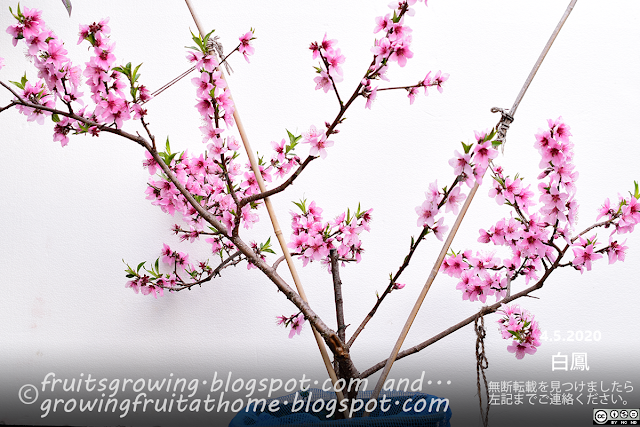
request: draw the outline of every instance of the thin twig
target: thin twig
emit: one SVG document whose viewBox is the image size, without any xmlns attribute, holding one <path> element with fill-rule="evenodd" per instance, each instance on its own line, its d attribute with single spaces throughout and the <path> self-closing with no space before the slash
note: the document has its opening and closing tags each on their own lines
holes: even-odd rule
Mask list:
<svg viewBox="0 0 640 427">
<path fill-rule="evenodd" d="M 431 230 L 431 227 L 425 225 L 418 238 L 419 239 L 414 240 L 410 248 L 409 252 L 405 257 L 403 263 L 395 274 L 390 280 L 390 282 L 385 290 L 380 297 L 378 297 L 374 306 L 360 324 L 347 343 L 347 347 L 350 348 L 356 339 L 376 313 L 383 300 L 392 292 L 397 281 L 403 272 L 408 266 L 419 245 Z M 451 192 L 461 180 L 457 175 L 450 187 L 444 195 L 442 200 L 438 205 L 438 209 L 442 208 L 445 204 Z"/>
</svg>

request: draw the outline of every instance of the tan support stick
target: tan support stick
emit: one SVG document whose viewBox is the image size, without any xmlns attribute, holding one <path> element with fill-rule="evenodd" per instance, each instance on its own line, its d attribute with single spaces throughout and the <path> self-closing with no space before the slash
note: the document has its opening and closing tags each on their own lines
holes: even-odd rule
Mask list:
<svg viewBox="0 0 640 427">
<path fill-rule="evenodd" d="M 371 399 L 377 399 L 380 393 L 393 364 L 394 363 L 402 345 L 428 291 L 438 272 L 453 239 L 479 186 L 476 182 L 465 202 L 452 228 L 432 269 L 427 281 L 412 310 L 394 347 L 374 390 Z M 548 41 L 516 99 L 508 115 L 510 119 L 509 123 L 513 120 L 513 116 L 518 106 L 541 64 L 559 32 L 572 10 L 577 0 L 572 0 L 566 10 L 563 16 Z M 508 122 L 507 127 L 499 137 L 502 138 L 503 147 L 505 134 L 508 127 Z M 504 112 L 498 127 L 504 123 L 505 116 Z M 364 417 L 368 416 L 370 412 L 365 412 Z"/>
<path fill-rule="evenodd" d="M 265 197 L 264 202 L 271 220 L 275 233 L 289 268 L 294 282 L 301 298 L 308 303 L 307 298 L 301 283 L 291 256 L 271 203 L 269 198 Z M 265 192 L 266 190 L 264 182 L 244 128 L 239 116 L 237 106 L 234 101 L 235 110 L 233 115 L 255 176 L 261 192 Z M 320 351 L 327 371 L 335 388 L 335 386 L 338 380 L 330 360 L 323 340 L 318 331 L 312 327 L 314 335 Z M 202 37 L 206 34 L 189 0 L 185 0 L 191 14 Z M 339 401 L 344 399 L 342 392 L 335 391 Z M 219 68 L 222 78 L 226 80 L 223 69 Z"/>
</svg>

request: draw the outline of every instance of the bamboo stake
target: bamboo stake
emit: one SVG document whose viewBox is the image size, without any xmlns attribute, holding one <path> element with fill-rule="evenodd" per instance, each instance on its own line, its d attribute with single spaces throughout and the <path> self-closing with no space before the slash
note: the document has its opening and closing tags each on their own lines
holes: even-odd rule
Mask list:
<svg viewBox="0 0 640 427">
<path fill-rule="evenodd" d="M 437 274 L 455 235 L 479 186 L 480 185 L 476 182 L 465 202 L 452 228 L 433 267 L 425 285 L 416 302 L 390 355 L 375 388 L 371 399 L 377 399 L 389 373 L 393 364 L 419 310 Z M 566 20 L 574 7 L 577 0 L 572 0 L 566 10 L 547 43 L 524 84 L 511 109 L 508 113 L 502 112 L 502 117 L 499 126 L 503 124 L 505 120 L 513 121 L 513 116 L 517 108 L 550 48 Z M 504 147 L 506 132 L 509 122 L 506 126 L 502 128 L 503 132 L 499 137 L 502 141 Z M 370 412 L 365 412 L 364 417 L 368 416 Z M 495 112 L 501 111 L 498 109 L 491 109 Z"/>
<path fill-rule="evenodd" d="M 291 256 L 271 203 L 270 199 L 267 196 L 264 201 L 266 207 L 273 226 L 274 231 L 284 255 L 296 287 L 301 298 L 308 303 L 308 301 Z M 256 160 L 252 150 L 242 122 L 239 115 L 237 106 L 234 101 L 235 109 L 233 115 L 235 121 L 252 168 L 261 192 L 265 192 L 266 188 Z M 330 377 L 335 390 L 337 381 L 338 381 L 323 340 L 318 331 L 312 326 L 313 333 L 321 354 L 327 371 Z M 203 37 L 206 34 L 189 0 L 185 0 L 199 32 Z M 339 401 L 344 399 L 343 393 L 339 391 L 335 391 Z M 224 72 L 220 67 L 219 70 L 222 78 L 226 80 Z M 229 98 L 233 101 L 231 94 Z M 229 86 L 227 82 L 227 90 Z"/>
</svg>

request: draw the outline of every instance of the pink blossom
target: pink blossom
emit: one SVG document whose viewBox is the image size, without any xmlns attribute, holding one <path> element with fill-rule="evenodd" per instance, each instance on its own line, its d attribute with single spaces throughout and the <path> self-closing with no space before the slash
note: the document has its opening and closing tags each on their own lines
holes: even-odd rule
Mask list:
<svg viewBox="0 0 640 427">
<path fill-rule="evenodd" d="M 442 193 L 441 195 L 436 179 L 436 181 L 430 183 L 428 187 L 428 189 L 425 193 L 425 196 L 427 201 L 435 203 L 437 205 L 442 201 L 443 195 Z"/>
<path fill-rule="evenodd" d="M 413 52 L 409 48 L 411 40 L 411 36 L 408 36 L 393 46 L 393 51 L 389 57 L 390 61 L 397 61 L 400 67 L 404 67 L 409 59 L 413 57 Z"/>
<path fill-rule="evenodd" d="M 314 77 L 314 81 L 317 84 L 315 90 L 323 89 L 326 94 L 329 90 L 334 90 L 333 85 L 329 76 L 324 70 L 320 70 L 319 76 Z"/>
<path fill-rule="evenodd" d="M 434 226 L 430 228 L 435 235 L 438 240 L 443 241 L 444 234 L 448 231 L 449 227 L 444 225 L 443 224 L 444 219 L 442 216 L 434 225 Z"/>
<path fill-rule="evenodd" d="M 130 280 L 132 281 L 128 281 L 125 285 L 126 288 L 131 288 L 137 295 L 139 292 L 140 285 L 139 285 L 137 280 Z"/>
<path fill-rule="evenodd" d="M 328 155 L 325 148 L 333 146 L 334 142 L 326 139 L 326 134 L 323 133 L 320 137 L 310 142 L 311 147 L 310 150 L 309 155 L 314 156 L 319 156 L 324 159 Z"/>
<path fill-rule="evenodd" d="M 206 117 L 210 117 L 214 116 L 215 112 L 215 109 L 210 99 L 207 99 L 201 98 L 195 106 L 201 115 Z"/>
<path fill-rule="evenodd" d="M 408 89 L 408 96 L 410 101 L 410 105 L 412 105 L 414 101 L 417 94 L 418 90 L 416 87 L 412 87 Z"/>
<path fill-rule="evenodd" d="M 376 17 L 375 20 L 376 24 L 373 31 L 374 34 L 377 33 L 382 30 L 387 30 L 390 28 L 391 24 L 391 16 L 392 15 L 388 14 L 383 17 Z"/>
<path fill-rule="evenodd" d="M 475 273 L 469 270 L 467 270 L 462 272 L 460 277 L 461 281 L 457 284 L 456 289 L 463 291 L 463 300 L 468 300 L 472 302 L 478 300 L 479 300 L 485 304 L 487 295 L 493 295 L 496 291 L 491 290 L 483 280 L 478 277 Z"/>
<path fill-rule="evenodd" d="M 618 260 L 623 262 L 625 258 L 625 252 L 629 247 L 625 246 L 626 240 L 620 244 L 617 240 L 613 240 L 613 233 L 609 239 L 609 246 L 606 251 L 608 255 L 609 260 L 609 264 L 612 264 Z"/>
<path fill-rule="evenodd" d="M 475 152 L 474 161 L 478 164 L 482 165 L 486 169 L 490 160 L 495 159 L 498 155 L 498 151 L 493 148 L 490 140 L 485 142 L 476 144 L 474 151 Z M 477 133 L 475 137 L 478 137 Z"/>
<path fill-rule="evenodd" d="M 36 56 L 40 50 L 46 50 L 48 46 L 46 40 L 51 34 L 44 32 L 33 36 L 26 41 L 29 47 L 28 50 L 29 55 Z"/>
<path fill-rule="evenodd" d="M 59 122 L 55 124 L 54 129 L 54 134 L 53 141 L 60 141 L 62 148 L 68 144 L 69 139 L 67 135 L 72 130 L 70 125 L 71 121 L 68 117 L 64 117 Z"/>
<path fill-rule="evenodd" d="M 226 139 L 226 143 L 229 150 L 236 151 L 240 148 L 240 142 L 232 135 L 231 135 Z"/>
<path fill-rule="evenodd" d="M 209 120 L 207 120 L 204 126 L 199 127 L 203 136 L 203 144 L 211 140 L 218 141 L 220 136 L 225 130 L 221 128 L 214 128 L 213 123 Z"/>
<path fill-rule="evenodd" d="M 521 182 L 520 178 L 513 180 L 511 178 L 507 177 L 505 181 L 504 188 L 504 198 L 514 205 L 515 201 L 515 196 L 520 192 Z"/>
<path fill-rule="evenodd" d="M 376 64 L 378 64 L 391 53 L 392 49 L 391 48 L 390 40 L 386 37 L 380 40 L 376 40 L 373 48 L 372 46 L 371 51 L 376 57 Z"/>
<path fill-rule="evenodd" d="M 206 72 L 202 72 L 200 77 L 196 77 L 191 79 L 192 84 L 197 87 L 196 91 L 198 98 L 208 98 L 210 92 L 214 87 L 210 82 L 211 75 Z"/>
<path fill-rule="evenodd" d="M 431 71 L 429 71 L 425 77 L 422 82 L 422 86 L 424 87 L 424 92 L 425 96 L 428 96 L 428 87 L 432 85 L 431 76 L 430 78 Z"/>
<path fill-rule="evenodd" d="M 377 90 L 378 88 L 376 87 L 372 89 L 370 85 L 370 80 L 365 80 L 364 83 L 364 87 L 362 92 L 363 98 L 364 96 L 367 100 L 365 106 L 366 109 L 371 109 L 372 104 L 375 100 L 377 95 Z"/>
<path fill-rule="evenodd" d="M 572 262 L 574 266 L 578 267 L 582 273 L 582 265 L 589 271 L 591 270 L 591 262 L 602 258 L 601 254 L 594 252 L 594 244 L 592 243 L 587 245 L 584 247 L 574 247 L 573 250 L 575 257 Z"/>
<path fill-rule="evenodd" d="M 454 158 L 449 160 L 449 164 L 454 168 L 454 172 L 456 175 L 460 175 L 464 174 L 468 176 L 472 176 L 472 169 L 470 165 L 470 154 L 460 154 L 456 149 Z"/>
<path fill-rule="evenodd" d="M 570 132 L 570 127 L 563 122 L 562 115 L 554 121 L 548 118 L 548 122 L 549 128 L 553 133 L 556 139 L 563 142 L 569 142 L 569 136 L 573 136 Z"/>
<path fill-rule="evenodd" d="M 240 47 L 239 45 L 238 51 L 244 55 L 246 61 L 249 62 L 248 56 L 253 55 L 255 51 L 254 47 L 250 45 L 250 43 L 253 37 L 253 32 L 250 31 L 239 37 L 240 43 Z"/>
<path fill-rule="evenodd" d="M 345 57 L 341 53 L 340 49 L 333 50 L 327 51 L 326 55 L 326 59 L 329 65 L 328 74 L 333 78 L 336 83 L 343 81 L 343 72 L 340 65 L 345 62 Z"/>
<path fill-rule="evenodd" d="M 289 334 L 289 338 L 293 338 L 296 334 L 300 335 L 303 325 L 305 321 L 304 315 L 301 313 L 292 321 L 291 326 L 291 330 Z"/>
<path fill-rule="evenodd" d="M 163 248 L 161 252 L 162 261 L 167 264 L 173 264 L 174 254 L 174 253 L 168 245 L 163 243 Z"/>
<path fill-rule="evenodd" d="M 415 210 L 418 215 L 417 225 L 420 227 L 428 226 L 429 227 L 433 227 L 435 223 L 435 217 L 438 213 L 437 205 L 429 201 L 424 201 L 422 205 L 415 208 Z"/>
<path fill-rule="evenodd" d="M 47 57 L 46 62 L 52 64 L 55 68 L 59 68 L 62 66 L 63 62 L 67 62 L 68 60 L 65 55 L 68 53 L 66 49 L 64 49 L 62 42 L 57 39 L 53 39 L 48 42 Z"/>
<path fill-rule="evenodd" d="M 455 215 L 457 215 L 459 209 L 458 204 L 466 199 L 466 195 L 460 192 L 460 187 L 456 186 L 449 194 L 449 196 L 446 202 L 446 208 L 445 212 L 451 212 Z"/>
<path fill-rule="evenodd" d="M 273 159 L 275 161 L 281 163 L 285 161 L 285 148 L 286 142 L 284 138 L 280 143 L 274 142 L 276 141 L 271 141 L 271 145 L 275 152 Z"/>
<path fill-rule="evenodd" d="M 219 64 L 215 56 L 216 55 L 204 55 L 200 61 L 195 65 L 200 69 L 204 68 L 207 72 L 212 73 L 213 73 L 215 69 L 219 66 Z"/>
<path fill-rule="evenodd" d="M 405 41 L 408 47 L 411 41 L 410 33 L 412 32 L 412 29 L 404 24 L 404 16 L 398 23 L 394 23 L 392 28 L 389 33 L 388 36 L 393 43 L 396 44 L 401 41 Z"/>
<path fill-rule="evenodd" d="M 621 221 L 626 225 L 634 225 L 640 222 L 640 204 L 635 197 L 631 197 L 622 208 L 622 216 Z"/>
<path fill-rule="evenodd" d="M 327 39 L 327 33 L 325 33 L 323 37 L 323 39 L 320 45 L 320 48 L 328 52 L 333 50 L 333 46 L 337 43 L 337 39 Z"/>
<path fill-rule="evenodd" d="M 515 353 L 518 360 L 522 359 L 527 353 L 532 355 L 536 353 L 537 349 L 536 347 L 529 343 L 519 343 L 518 341 L 514 340 L 511 345 L 506 348 L 511 353 Z"/>
<path fill-rule="evenodd" d="M 36 35 L 41 31 L 41 27 L 45 25 L 41 18 L 42 11 L 34 8 L 32 9 L 24 8 L 22 12 L 24 18 L 22 22 L 22 35 L 27 39 Z"/>
<path fill-rule="evenodd" d="M 308 239 L 308 235 L 304 232 L 299 233 L 301 234 L 294 234 L 291 236 L 291 240 L 289 244 L 287 246 L 297 252 L 303 251 L 302 250 L 303 245 L 306 245 Z"/>
<path fill-rule="evenodd" d="M 447 81 L 450 75 L 447 73 L 443 73 L 439 70 L 436 74 L 433 79 L 432 84 L 434 84 L 437 86 L 437 90 L 441 93 L 443 92 L 442 84 L 446 81 Z"/>
<path fill-rule="evenodd" d="M 486 230 L 482 229 L 479 230 L 480 236 L 478 239 L 478 242 L 483 243 L 489 243 L 491 240 L 492 235 L 487 232 Z"/>
<path fill-rule="evenodd" d="M 450 255 L 446 257 L 442 264 L 442 270 L 447 274 L 453 277 L 460 277 L 463 271 L 470 269 L 468 265 L 463 259 L 463 254 L 458 254 L 456 255 Z"/>
<path fill-rule="evenodd" d="M 304 257 L 308 260 L 319 260 L 325 257 L 329 254 L 329 250 L 326 244 L 323 239 L 322 235 L 318 234 L 314 236 L 310 236 L 307 242 L 308 248 L 304 252 Z"/>
</svg>

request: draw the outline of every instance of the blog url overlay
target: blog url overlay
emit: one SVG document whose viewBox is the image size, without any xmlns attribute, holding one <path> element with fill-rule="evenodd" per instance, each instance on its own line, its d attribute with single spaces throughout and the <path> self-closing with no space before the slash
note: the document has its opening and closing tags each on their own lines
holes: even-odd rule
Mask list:
<svg viewBox="0 0 640 427">
<path fill-rule="evenodd" d="M 283 406 L 289 405 L 292 412 L 323 413 L 329 419 L 336 411 L 347 412 L 351 415 L 361 410 L 386 412 L 399 402 L 382 395 L 379 400 L 369 399 L 316 399 L 311 404 L 310 385 L 319 386 L 326 392 L 354 390 L 365 391 L 368 385 L 367 379 L 353 379 L 348 382 L 341 380 L 334 386 L 328 378 L 323 382 L 305 377 L 284 379 L 276 378 L 233 378 L 232 372 L 220 375 L 216 372 L 208 379 L 175 377 L 173 373 L 166 377 L 158 379 L 142 378 L 104 378 L 82 373 L 75 377 L 58 377 L 55 372 L 48 372 L 39 383 L 22 385 L 18 392 L 19 401 L 26 405 L 38 405 L 41 419 L 56 413 L 113 413 L 124 419 L 131 413 L 202 412 L 238 412 L 244 409 L 272 413 L 278 412 Z M 406 399 L 402 402 L 402 411 L 427 412 L 447 410 L 449 406 L 448 398 L 422 398 L 417 400 Z M 420 391 L 424 372 L 421 378 L 410 384 L 408 378 L 404 384 L 399 383 L 398 392 L 403 386 L 405 391 Z M 272 396 L 297 391 L 291 401 L 281 400 Z M 390 387 L 384 390 L 397 390 Z"/>
</svg>

